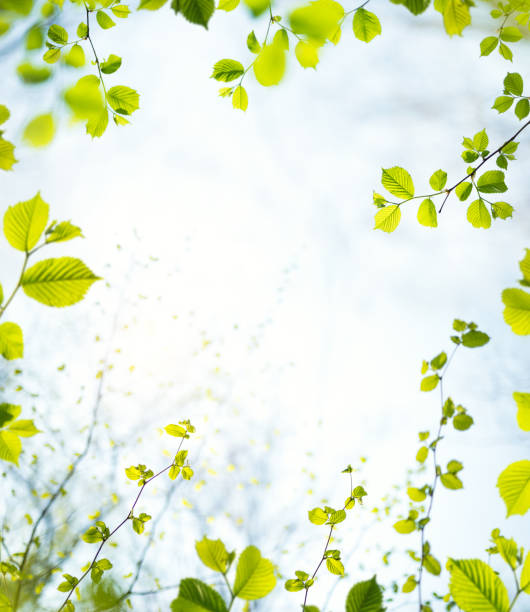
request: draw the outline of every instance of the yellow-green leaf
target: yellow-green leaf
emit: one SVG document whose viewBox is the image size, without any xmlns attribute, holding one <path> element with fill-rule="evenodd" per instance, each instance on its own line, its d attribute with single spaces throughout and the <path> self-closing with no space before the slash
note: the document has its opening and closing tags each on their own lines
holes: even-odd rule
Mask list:
<svg viewBox="0 0 530 612">
<path fill-rule="evenodd" d="M 462 0 L 446 0 L 443 12 L 444 25 L 447 33 L 451 36 L 456 34 L 461 35 L 463 31 L 471 22 L 471 18 L 468 5 Z"/>
<path fill-rule="evenodd" d="M 21 358 L 23 357 L 23 336 L 21 328 L 16 324 L 11 322 L 0 324 L 0 354 L 7 360 L 11 360 Z"/>
<path fill-rule="evenodd" d="M 360 8 L 355 11 L 353 21 L 353 30 L 355 37 L 364 42 L 369 43 L 375 36 L 380 35 L 382 30 L 380 22 L 377 16 L 373 13 L 363 8 Z"/>
<path fill-rule="evenodd" d="M 137 91 L 125 86 L 116 86 L 109 89 L 107 93 L 107 100 L 110 106 L 116 111 L 124 114 L 129 115 L 139 108 L 139 95 Z"/>
<path fill-rule="evenodd" d="M 52 141 L 55 133 L 55 127 L 52 113 L 48 113 L 36 117 L 27 125 L 24 131 L 24 139 L 30 144 L 35 147 L 45 147 Z"/>
<path fill-rule="evenodd" d="M 96 14 L 96 19 L 101 28 L 108 29 L 114 27 L 116 24 L 108 14 L 101 10 L 98 10 Z"/>
<path fill-rule="evenodd" d="M 341 561 L 333 558 L 329 556 L 326 560 L 326 566 L 329 572 L 335 575 L 339 575 L 344 576 L 344 567 Z"/>
<path fill-rule="evenodd" d="M 507 511 L 507 516 L 519 514 L 524 515 L 530 507 L 530 460 L 522 460 L 510 464 L 498 477 L 497 485 L 501 497 L 505 503 Z"/>
<path fill-rule="evenodd" d="M 416 527 L 415 522 L 410 519 L 403 519 L 405 520 L 400 520 L 393 524 L 394 528 L 398 533 L 403 534 L 408 534 L 415 531 Z"/>
<path fill-rule="evenodd" d="M 10 170 L 17 161 L 14 155 L 15 146 L 10 142 L 4 139 L 0 135 L 0 169 L 5 170 Z"/>
<path fill-rule="evenodd" d="M 516 403 L 518 411 L 517 414 L 517 421 L 520 428 L 524 431 L 530 431 L 530 393 L 514 392 L 513 397 Z"/>
<path fill-rule="evenodd" d="M 248 546 L 240 555 L 237 566 L 235 582 L 233 588 L 234 595 L 242 599 L 249 600 L 254 600 L 262 598 L 272 591 L 276 583 L 276 578 L 274 572 L 274 566 L 269 560 L 262 557 L 260 551 L 254 546 Z"/>
<path fill-rule="evenodd" d="M 0 459 L 10 462 L 18 465 L 18 459 L 22 449 L 20 438 L 14 433 L 7 430 L 2 430 L 0 433 Z"/>
<path fill-rule="evenodd" d="M 248 104 L 248 96 L 246 90 L 242 86 L 238 86 L 234 91 L 232 101 L 233 108 L 242 110 L 246 111 Z"/>
<path fill-rule="evenodd" d="M 219 539 L 215 540 L 211 540 L 204 536 L 202 540 L 196 542 L 195 547 L 198 555 L 203 564 L 207 567 L 217 572 L 226 573 L 228 566 L 228 553 L 223 542 Z"/>
<path fill-rule="evenodd" d="M 482 199 L 479 199 L 472 202 L 469 206 L 467 212 L 467 219 L 474 227 L 479 228 L 488 229 L 491 225 L 491 216 Z"/>
<path fill-rule="evenodd" d="M 35 426 L 33 420 L 16 420 L 8 425 L 8 430 L 14 433 L 20 437 L 31 437 L 41 432 Z"/>
<path fill-rule="evenodd" d="M 240 1 L 241 0 L 220 0 L 219 4 L 217 8 L 220 10 L 225 10 L 223 11 L 229 12 L 235 9 L 239 5 Z"/>
<path fill-rule="evenodd" d="M 508 612 L 509 606 L 509 598 L 506 588 L 500 579 L 495 573 L 492 568 L 482 561 L 477 559 L 459 560 L 450 559 L 449 568 L 451 573 L 450 582 L 450 592 L 457 605 L 466 612 Z"/>
<path fill-rule="evenodd" d="M 435 205 L 431 199 L 426 199 L 420 204 L 417 215 L 418 222 L 424 226 L 436 228 L 437 226 L 437 213 Z"/>
<path fill-rule="evenodd" d="M 23 276 L 21 285 L 24 291 L 28 296 L 48 306 L 61 307 L 72 305 L 83 299 L 87 291 L 94 281 L 99 279 L 81 260 L 69 257 L 47 259 L 39 262 L 27 270 Z"/>
<path fill-rule="evenodd" d="M 295 54 L 301 66 L 305 68 L 316 68 L 319 61 L 318 53 L 316 45 L 309 42 L 303 41 L 299 41 L 295 48 Z"/>
<path fill-rule="evenodd" d="M 528 552 L 525 559 L 521 574 L 520 580 L 520 584 L 525 593 L 530 594 L 530 552 Z"/>
<path fill-rule="evenodd" d="M 34 248 L 46 227 L 48 220 L 49 208 L 48 204 L 43 201 L 39 192 L 30 200 L 21 202 L 9 207 L 4 216 L 4 233 L 9 243 L 16 249 L 27 252 Z"/>
<path fill-rule="evenodd" d="M 77 237 L 83 237 L 81 229 L 77 226 L 73 225 L 70 221 L 63 221 L 65 222 L 55 223 L 46 231 L 46 241 L 47 243 L 68 241 Z"/>
<path fill-rule="evenodd" d="M 286 65 L 285 52 L 281 45 L 273 42 L 274 43 L 263 46 L 254 63 L 253 69 L 257 81 L 264 86 L 270 86 L 277 85 L 283 77 Z"/>
<path fill-rule="evenodd" d="M 399 205 L 390 205 L 383 208 L 379 209 L 375 216 L 375 222 L 374 229 L 379 229 L 385 232 L 390 233 L 396 229 L 401 219 L 401 213 Z"/>
<path fill-rule="evenodd" d="M 386 169 L 382 168 L 382 176 L 381 181 L 383 186 L 393 195 L 401 199 L 408 199 L 414 196 L 414 187 L 412 179 L 409 173 L 405 169 L 396 166 Z"/>
<path fill-rule="evenodd" d="M 417 502 L 421 502 L 425 500 L 426 496 L 425 492 L 417 488 L 413 487 L 409 487 L 408 489 L 407 487 L 407 494 L 411 500 Z"/>
<path fill-rule="evenodd" d="M 85 54 L 83 48 L 78 44 L 74 44 L 69 53 L 65 56 L 64 60 L 67 65 L 77 68 L 84 66 L 86 61 Z"/>
<path fill-rule="evenodd" d="M 503 313 L 504 319 L 508 325 L 510 325 L 514 333 L 520 335 L 526 335 L 530 334 L 530 293 L 520 289 L 505 289 L 502 293 L 502 300 L 505 305 Z"/>
</svg>

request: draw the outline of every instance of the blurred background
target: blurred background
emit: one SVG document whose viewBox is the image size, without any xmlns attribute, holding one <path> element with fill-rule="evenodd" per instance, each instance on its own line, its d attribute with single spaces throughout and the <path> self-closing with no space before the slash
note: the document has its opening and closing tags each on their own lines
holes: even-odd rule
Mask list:
<svg viewBox="0 0 530 612">
<path fill-rule="evenodd" d="M 283 591 L 283 582 L 299 569 L 311 573 L 320 558 L 328 530 L 308 523 L 306 511 L 322 503 L 341 508 L 350 490 L 345 465 L 355 467 L 354 484 L 363 483 L 369 495 L 335 531 L 348 576 L 340 580 L 322 571 L 308 601 L 327 612 L 340 612 L 351 585 L 376 573 L 392 609 L 417 610 L 416 595 L 393 595 L 391 584 L 401 585 L 416 566 L 405 550 L 419 548 L 419 534 L 397 535 L 391 524 L 408 511 L 407 481 L 419 486 L 432 480 L 431 470 L 417 474 L 418 431 L 436 429 L 440 395 L 419 392 L 421 362 L 451 348 L 452 318 L 474 320 L 492 339 L 485 348 L 457 352 L 444 383 L 445 392 L 471 413 L 476 423 L 467 433 L 449 429 L 439 448 L 441 465 L 454 458 L 463 461 L 463 491 L 438 488 L 427 536 L 443 568 L 447 557 L 484 559 L 493 527 L 529 547 L 527 516 L 506 517 L 494 483 L 507 463 L 528 457 L 528 442 L 517 426 L 512 391 L 528 391 L 528 345 L 503 322 L 500 293 L 521 278 L 517 263 L 530 243 L 529 149 L 523 141 L 507 176 L 514 219 L 495 221 L 488 231 L 473 228 L 465 219 L 467 204 L 450 197 L 435 230 L 417 225 L 417 202 L 406 205 L 400 227 L 391 235 L 373 231 L 372 189 L 380 192 L 381 167 L 404 166 L 412 175 L 418 193 L 429 192 L 428 176 L 443 167 L 451 185 L 466 173 L 460 155 L 462 138 L 485 128 L 496 147 L 519 127 L 513 114 L 498 115 L 491 107 L 507 71 L 530 65 L 529 47 L 519 43 L 513 66 L 496 54 L 480 59 L 479 40 L 495 32 L 486 5 L 472 10 L 474 22 L 463 37 L 446 37 L 440 17 L 432 8 L 418 18 L 388 2 L 368 6 L 381 18 L 383 34 L 368 45 L 354 38 L 348 20 L 338 47 L 325 46 L 316 71 L 301 68 L 292 57 L 281 85 L 264 89 L 248 74 L 249 108 L 245 114 L 217 95 L 219 84 L 209 78 L 214 62 L 227 57 L 249 64 L 246 36 L 252 28 L 263 39 L 267 17 L 253 19 L 243 5 L 231 13 L 215 12 L 207 30 L 190 24 L 169 9 L 133 14 L 114 29 L 94 32 L 99 56 L 122 55 L 122 69 L 106 78 L 107 85 L 128 85 L 140 92 L 140 108 L 128 127 L 110 126 L 102 138 L 91 140 L 81 124 L 72 124 L 60 95 L 84 73 L 61 64 L 46 83 L 30 86 L 21 83 L 15 69 L 24 59 L 23 25 L 3 37 L 1 102 L 12 111 L 7 133 L 17 145 L 18 164 L 2 177 L 2 209 L 40 193 L 50 205 L 50 217 L 80 225 L 86 239 L 48 247 L 46 256 L 76 255 L 101 277 L 78 306 L 63 310 L 43 307 L 19 294 L 6 315 L 25 330 L 24 361 L 2 364 L 2 385 L 44 433 L 26 440 L 19 470 L 3 464 L 1 515 L 10 552 L 22 550 L 31 528 L 24 514 L 35 518 L 82 448 L 97 405 L 93 444 L 42 527 L 41 546 L 34 553 L 35 587 L 43 589 L 38 601 L 28 596 L 27 609 L 56 609 L 61 602 L 57 569 L 78 576 L 96 547 L 78 540 L 96 513 L 111 527 L 126 516 L 138 486 L 125 478 L 124 468 L 143 462 L 156 471 L 169 463 L 178 441 L 161 432 L 164 426 L 189 417 L 198 433 L 185 443 L 195 475 L 191 483 L 160 478 L 147 488 L 137 509 L 154 516 L 141 538 L 127 526 L 103 554 L 115 565 L 84 609 L 127 609 L 115 600 L 128 589 L 140 558 L 144 561 L 130 600 L 136 610 L 167 610 L 182 577 L 195 576 L 215 585 L 217 578 L 197 560 L 193 543 L 205 534 L 240 552 L 251 543 L 276 564 L 280 578 L 274 592 L 250 610 L 297 610 L 304 597 Z M 23 145 L 23 128 L 33 116 L 52 111 L 59 126 L 54 142 L 44 151 Z M 0 275 L 5 291 L 16 283 L 23 257 L 0 241 Z M 83 18 L 83 9 L 69 5 L 60 21 L 72 33 Z M 440 577 L 425 576 L 425 592 L 447 593 L 446 570 Z M 284 15 L 292 5 L 279 4 L 274 11 Z M 519 599 L 519 612 L 529 604 Z"/>
</svg>

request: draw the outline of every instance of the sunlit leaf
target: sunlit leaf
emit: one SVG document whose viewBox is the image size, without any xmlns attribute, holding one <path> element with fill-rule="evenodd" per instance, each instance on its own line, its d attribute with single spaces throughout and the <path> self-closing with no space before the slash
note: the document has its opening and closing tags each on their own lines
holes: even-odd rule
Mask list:
<svg viewBox="0 0 530 612">
<path fill-rule="evenodd" d="M 10 245 L 19 250 L 27 252 L 34 248 L 45 229 L 48 221 L 49 205 L 43 201 L 39 192 L 31 199 L 9 207 L 5 213 L 3 223 L 4 233 Z"/>
<path fill-rule="evenodd" d="M 242 599 L 249 600 L 255 600 L 266 596 L 274 587 L 276 583 L 276 578 L 274 572 L 274 566 L 269 560 L 262 557 L 260 551 L 254 546 L 248 546 L 240 555 L 237 566 L 235 582 L 233 588 L 234 595 Z"/>
<path fill-rule="evenodd" d="M 506 588 L 500 579 L 495 573 L 492 568 L 482 561 L 477 559 L 461 560 L 450 559 L 450 592 L 457 605 L 465 612 L 508 612 L 509 606 L 509 600 Z"/>
<path fill-rule="evenodd" d="M 510 464 L 498 477 L 497 485 L 501 497 L 505 503 L 507 511 L 507 516 L 519 514 L 524 515 L 530 507 L 530 460 L 522 460 Z"/>
</svg>

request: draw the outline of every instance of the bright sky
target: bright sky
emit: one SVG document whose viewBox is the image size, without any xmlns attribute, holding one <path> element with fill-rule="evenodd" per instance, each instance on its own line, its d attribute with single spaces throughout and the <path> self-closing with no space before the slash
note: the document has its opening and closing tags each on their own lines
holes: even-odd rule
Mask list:
<svg viewBox="0 0 530 612">
<path fill-rule="evenodd" d="M 55 312 L 19 296 L 8 313 L 25 330 L 25 385 L 49 399 L 36 412 L 52 427 L 82 427 L 88 419 L 98 371 L 120 294 L 119 331 L 111 343 L 115 367 L 106 378 L 102 420 L 110 425 L 110 438 L 123 443 L 115 457 L 120 468 L 141 461 L 164 465 L 157 429 L 181 418 L 196 420 L 202 442 L 189 444 L 191 459 L 201 445 L 197 479 L 207 481 L 208 498 L 185 486 L 176 491 L 174 506 L 178 520 L 163 526 L 178 539 L 177 569 L 157 573 L 163 583 L 175 583 L 189 571 L 194 540 L 206 532 L 241 548 L 253 542 L 278 564 L 284 576 L 315 566 L 326 536 L 306 520 L 306 511 L 326 497 L 332 505 L 342 504 L 348 488 L 341 470 L 367 456 L 362 475 L 368 495 L 362 524 L 370 523 L 369 512 L 414 467 L 418 431 L 436 427 L 439 395 L 419 393 L 420 362 L 448 349 L 453 317 L 476 321 L 493 339 L 486 348 L 457 353 L 446 382 L 446 391 L 473 414 L 476 425 L 465 434 L 450 430 L 440 445 L 442 464 L 455 457 L 464 462 L 464 491 L 439 491 L 428 538 L 443 566 L 447 556 L 484 558 L 490 532 L 496 526 L 528 547 L 526 518 L 504 520 L 505 509 L 494 488 L 498 473 L 511 461 L 527 457 L 527 441 L 516 425 L 513 390 L 528 391 L 528 343 L 503 324 L 500 292 L 520 278 L 518 264 L 529 237 L 528 149 L 522 145 L 508 176 L 507 200 L 516 208 L 512 221 L 497 221 L 489 231 L 473 229 L 465 219 L 466 206 L 451 197 L 435 231 L 417 225 L 415 204 L 406 209 L 400 228 L 391 235 L 373 231 L 372 189 L 380 191 L 380 168 L 401 165 L 409 170 L 420 193 L 434 170 L 444 167 L 453 183 L 463 175 L 460 140 L 486 127 L 492 143 L 499 143 L 516 129 L 516 118 L 489 110 L 510 65 L 495 56 L 479 59 L 478 42 L 487 34 L 478 28 L 462 38 L 447 39 L 437 14 L 413 18 L 392 4 L 372 7 L 383 24 L 383 35 L 366 46 L 346 28 L 338 48 L 325 48 L 316 73 L 290 63 L 285 83 L 267 90 L 248 78 L 249 109 L 244 115 L 216 95 L 218 84 L 208 78 L 213 63 L 227 56 L 247 63 L 246 34 L 254 27 L 259 39 L 265 24 L 248 20 L 243 9 L 227 15 L 216 12 L 207 33 L 168 12 L 135 15 L 112 31 L 96 33 L 98 53 L 124 56 L 123 68 L 107 82 L 138 88 L 142 102 L 131 127 L 109 129 L 101 140 L 91 142 L 80 126 L 63 130 L 45 153 L 20 147 L 16 171 L 3 176 L 3 206 L 31 198 L 38 189 L 51 207 L 51 216 L 81 225 L 86 240 L 50 247 L 48 256 L 76 254 L 111 284 L 97 283 L 80 306 Z M 417 536 L 396 536 L 390 525 L 371 527 L 347 569 L 351 574 L 334 593 L 326 612 L 342 611 L 345 594 L 353 582 L 370 577 L 379 566 L 380 553 L 393 547 L 418 548 Z M 8 72 L 3 100 L 12 110 L 11 126 L 21 125 L 35 114 L 61 108 L 57 94 L 75 77 L 64 67 L 51 86 L 21 89 Z M 3 288 L 15 279 L 18 259 L 2 242 L 0 253 Z M 301 602 L 280 588 L 260 609 L 286 611 Z M 344 554 L 354 546 L 361 530 L 353 515 L 342 531 Z M 120 470 L 111 486 L 123 494 L 122 515 L 134 489 L 123 486 Z M 400 559 L 383 576 L 400 580 L 411 568 Z M 327 581 L 321 580 L 312 603 L 322 605 L 328 593 Z M 157 543 L 157 556 L 176 555 L 168 539 Z M 519 48 L 514 67 L 528 65 L 528 48 Z M 107 434 L 102 426 L 97 443 L 108 452 Z M 95 506 L 83 499 L 79 514 L 91 513 Z M 199 507 L 195 515 L 182 504 L 182 497 Z M 299 524 L 286 543 L 284 526 Z M 80 386 L 85 384 L 84 401 L 75 408 Z M 436 579 L 431 587 L 445 593 L 444 580 Z M 44 437 L 30 441 L 36 453 Z M 80 18 L 62 24 L 73 30 Z M 87 464 L 79 477 L 92 476 Z"/>
</svg>

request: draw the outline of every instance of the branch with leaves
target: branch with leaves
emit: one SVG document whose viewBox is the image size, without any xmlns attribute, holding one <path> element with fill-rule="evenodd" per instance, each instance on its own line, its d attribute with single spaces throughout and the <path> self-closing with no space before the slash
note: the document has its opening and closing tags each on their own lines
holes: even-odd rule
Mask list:
<svg viewBox="0 0 530 612">
<path fill-rule="evenodd" d="M 165 427 L 166 432 L 172 436 L 181 438 L 174 460 L 168 465 L 155 474 L 143 464 L 126 468 L 125 472 L 128 478 L 137 482 L 140 489 L 133 502 L 126 516 L 117 526 L 110 530 L 104 521 L 97 520 L 85 533 L 81 538 L 87 543 L 99 543 L 97 550 L 88 566 L 79 578 L 68 573 L 63 574 L 64 581 L 56 588 L 60 591 L 67 593 L 66 598 L 58 609 L 59 612 L 63 609 L 68 612 L 75 610 L 71 597 L 78 586 L 90 573 L 93 583 L 99 583 L 104 573 L 112 568 L 112 563 L 107 559 L 98 559 L 104 546 L 127 522 L 131 520 L 133 530 L 140 535 L 144 532 L 145 524 L 151 520 L 151 516 L 146 513 L 142 512 L 136 516 L 134 511 L 147 485 L 166 472 L 171 480 L 175 480 L 180 474 L 184 480 L 190 480 L 194 474 L 186 459 L 189 451 L 181 450 L 184 440 L 189 438 L 191 433 L 195 433 L 195 428 L 188 419 L 175 424 L 171 424 Z"/>
</svg>

